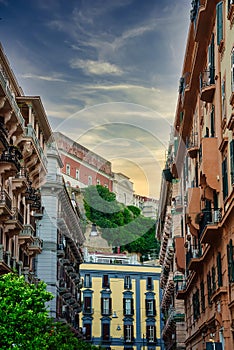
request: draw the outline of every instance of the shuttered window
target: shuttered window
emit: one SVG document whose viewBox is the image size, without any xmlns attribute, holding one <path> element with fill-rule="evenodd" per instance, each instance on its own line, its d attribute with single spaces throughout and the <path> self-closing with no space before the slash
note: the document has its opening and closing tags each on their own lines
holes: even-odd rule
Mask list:
<svg viewBox="0 0 234 350">
<path fill-rule="evenodd" d="M 132 342 L 134 339 L 133 329 L 133 325 L 124 325 L 124 341 L 127 342 Z"/>
<path fill-rule="evenodd" d="M 145 303 L 146 307 L 146 316 L 155 316 L 156 314 L 156 312 L 155 299 L 146 299 Z"/>
<path fill-rule="evenodd" d="M 108 323 L 103 323 L 102 326 L 102 337 L 104 341 L 106 341 L 110 340 L 110 324 Z"/>
<path fill-rule="evenodd" d="M 227 164 L 227 158 L 224 158 L 223 162 L 222 163 L 222 173 L 223 189 L 223 199 L 227 199 L 226 198 L 228 195 L 228 181 Z"/>
<path fill-rule="evenodd" d="M 86 340 L 91 340 L 91 324 L 89 323 L 84 323 L 83 328 L 85 333 L 84 335 Z"/>
<path fill-rule="evenodd" d="M 217 45 L 221 45 L 220 44 L 223 39 L 223 1 L 222 1 L 218 3 L 216 7 L 217 19 Z"/>
<path fill-rule="evenodd" d="M 209 82 L 208 80 L 209 85 L 211 85 L 215 83 L 215 66 L 214 61 L 215 63 L 214 52 L 214 34 L 212 34 L 211 42 L 208 48 L 208 60 L 209 78 Z"/>
<path fill-rule="evenodd" d="M 201 300 L 201 309 L 203 313 L 205 310 L 205 294 L 204 287 L 204 283 L 203 280 L 200 284 L 200 288 Z"/>
<path fill-rule="evenodd" d="M 234 182 L 234 141 L 233 139 L 230 143 L 230 160 L 231 176 L 231 183 L 233 186 Z"/>
<path fill-rule="evenodd" d="M 217 267 L 218 283 L 218 287 L 221 287 L 223 285 L 222 280 L 222 268 L 221 257 L 221 253 L 219 252 L 217 256 Z"/>
<path fill-rule="evenodd" d="M 110 298 L 101 298 L 101 311 L 102 315 L 110 315 L 112 312 L 112 299 Z"/>
<path fill-rule="evenodd" d="M 227 251 L 228 267 L 228 271 L 229 283 L 234 282 L 234 265 L 233 252 L 233 248 L 232 239 L 230 239 L 229 244 L 227 246 Z"/>
<path fill-rule="evenodd" d="M 146 328 L 146 336 L 147 342 L 151 343 L 155 343 L 156 341 L 156 329 L 155 325 L 147 325 Z"/>
</svg>

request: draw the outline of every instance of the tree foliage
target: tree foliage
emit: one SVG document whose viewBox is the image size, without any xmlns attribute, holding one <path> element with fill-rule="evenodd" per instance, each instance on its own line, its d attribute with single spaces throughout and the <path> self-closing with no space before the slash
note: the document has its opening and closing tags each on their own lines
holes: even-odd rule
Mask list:
<svg viewBox="0 0 234 350">
<path fill-rule="evenodd" d="M 126 206 L 116 201 L 116 197 L 114 193 L 112 193 L 105 187 L 99 185 L 97 186 L 90 186 L 85 189 L 84 196 L 84 206 L 88 220 L 100 227 L 102 232 L 102 237 L 107 240 L 108 244 L 114 246 L 114 247 L 121 246 L 121 250 L 127 250 L 131 252 L 141 253 L 143 255 L 148 255 L 153 248 L 157 254 L 159 252 L 160 246 L 159 242 L 155 238 L 155 221 L 150 218 L 147 218 L 142 215 L 140 209 L 132 205 Z"/>
<path fill-rule="evenodd" d="M 46 291 L 46 284 L 40 281 L 37 285 L 26 283 L 24 277 L 10 273 L 0 276 L 0 350 L 12 349 L 17 350 L 23 349 L 32 350 L 47 350 L 71 350 L 80 349 L 87 350 L 96 348 L 77 339 L 71 330 L 67 325 L 63 325 L 59 323 L 55 323 L 52 319 L 48 317 L 48 313 L 44 304 L 53 298 L 52 294 Z"/>
</svg>

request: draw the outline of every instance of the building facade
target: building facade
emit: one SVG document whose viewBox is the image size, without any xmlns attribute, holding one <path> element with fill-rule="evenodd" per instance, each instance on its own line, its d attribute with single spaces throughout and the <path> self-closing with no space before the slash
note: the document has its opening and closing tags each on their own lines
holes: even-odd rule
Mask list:
<svg viewBox="0 0 234 350">
<path fill-rule="evenodd" d="M 233 33 L 234 7 L 233 1 L 217 1 L 201 0 L 192 2 L 191 19 L 182 74 L 180 81 L 178 101 L 175 119 L 172 152 L 168 152 L 169 156 L 164 171 L 166 186 L 173 193 L 177 187 L 179 195 L 178 199 L 171 194 L 164 203 L 165 210 L 173 217 L 173 206 L 178 204 L 181 208 L 180 219 L 180 239 L 174 239 L 174 259 L 176 264 L 171 265 L 170 269 L 174 277 L 178 270 L 182 273 L 174 285 L 171 300 L 184 301 L 186 328 L 184 344 L 186 349 L 234 349 L 234 322 L 233 245 L 234 233 L 233 194 L 234 144 L 233 125 L 234 91 L 233 87 L 234 37 Z M 158 230 L 163 237 L 167 233 L 162 230 L 166 223 L 162 210 Z M 172 237 L 175 236 L 175 225 L 172 225 Z M 165 336 L 171 337 L 169 328 L 165 332 Z M 169 272 L 165 269 L 165 260 L 162 259 L 163 271 Z M 162 201 L 166 193 L 161 193 Z"/>
<path fill-rule="evenodd" d="M 19 274 L 24 273 L 28 278 L 32 278 L 35 270 L 36 257 L 42 250 L 42 241 L 38 231 L 39 222 L 43 214 L 43 209 L 41 203 L 40 187 L 44 180 L 47 171 L 46 144 L 51 135 L 51 131 L 45 111 L 40 98 L 36 96 L 25 96 L 16 79 L 5 54 L 0 45 L 0 273 L 4 274 L 16 269 Z"/>
<path fill-rule="evenodd" d="M 113 176 L 110 162 L 64 135 L 62 133 L 56 132 L 54 134 L 60 154 L 62 160 L 64 165 L 62 171 L 65 180 L 67 184 L 73 188 L 83 188 L 92 185 L 101 185 L 108 188 L 111 192 L 113 188 Z"/>
<path fill-rule="evenodd" d="M 42 201 L 44 208 L 44 214 L 40 224 L 40 236 L 43 240 L 43 250 L 37 261 L 37 276 L 47 284 L 47 290 L 54 294 L 54 299 L 48 303 L 48 309 L 50 316 L 57 320 L 68 323 L 72 326 L 74 331 L 78 336 L 82 336 L 79 325 L 79 318 L 78 314 L 81 310 L 81 290 L 82 285 L 80 277 L 80 265 L 83 261 L 83 255 L 81 249 L 84 239 L 80 224 L 80 216 L 79 209 L 74 199 L 70 199 L 61 173 L 61 169 L 63 165 L 54 142 L 50 144 L 47 154 L 48 164 L 48 173 L 46 177 L 46 181 L 41 189 Z"/>
<path fill-rule="evenodd" d="M 161 340 L 160 291 L 159 283 L 160 271 L 160 267 L 132 265 L 97 263 L 83 263 L 81 270 L 81 275 L 84 281 L 84 286 L 82 290 L 83 307 L 82 314 L 82 321 L 83 333 L 86 341 L 96 345 L 100 345 L 105 349 L 163 349 L 163 344 Z"/>
<path fill-rule="evenodd" d="M 121 173 L 113 173 L 114 178 L 113 185 L 113 191 L 116 195 L 116 200 L 121 203 L 122 203 L 127 206 L 128 205 L 132 205 L 133 203 L 133 196 L 134 192 L 133 188 L 133 184 L 127 176 Z"/>
</svg>

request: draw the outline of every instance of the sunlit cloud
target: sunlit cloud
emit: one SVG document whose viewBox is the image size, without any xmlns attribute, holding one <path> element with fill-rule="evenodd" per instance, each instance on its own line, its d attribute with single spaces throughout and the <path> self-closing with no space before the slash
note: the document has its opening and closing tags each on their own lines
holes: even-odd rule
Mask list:
<svg viewBox="0 0 234 350">
<path fill-rule="evenodd" d="M 121 75 L 123 72 L 120 68 L 115 65 L 108 62 L 98 61 L 88 60 L 76 59 L 72 59 L 70 63 L 71 68 L 77 69 L 83 69 L 87 74 L 91 74 L 100 75 L 106 74 Z"/>
</svg>

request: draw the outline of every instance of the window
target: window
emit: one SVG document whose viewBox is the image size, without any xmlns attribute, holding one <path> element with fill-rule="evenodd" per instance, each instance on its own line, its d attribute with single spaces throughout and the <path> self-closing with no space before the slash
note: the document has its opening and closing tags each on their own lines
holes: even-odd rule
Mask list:
<svg viewBox="0 0 234 350">
<path fill-rule="evenodd" d="M 193 310 L 194 320 L 196 320 L 200 315 L 200 307 L 199 294 L 199 290 L 197 290 L 193 295 Z"/>
<path fill-rule="evenodd" d="M 90 296 L 85 296 L 84 298 L 83 313 L 86 314 L 91 314 L 92 312 L 91 303 L 92 301 Z"/>
<path fill-rule="evenodd" d="M 91 340 L 92 335 L 91 332 L 91 324 L 89 323 L 84 323 L 83 326 L 83 333 L 86 340 Z"/>
<path fill-rule="evenodd" d="M 224 78 L 222 81 L 221 87 L 222 103 L 222 117 L 223 119 L 226 118 L 226 85 L 225 85 L 226 83 Z"/>
<path fill-rule="evenodd" d="M 109 280 L 109 276 L 107 275 L 103 275 L 103 283 L 102 284 L 103 288 L 109 288 L 110 287 Z"/>
<path fill-rule="evenodd" d="M 134 314 L 134 310 L 133 303 L 134 302 L 132 298 L 124 298 L 123 301 L 123 309 L 124 315 L 128 315 L 130 316 Z"/>
<path fill-rule="evenodd" d="M 232 239 L 230 239 L 230 241 L 228 245 L 227 246 L 227 251 L 228 267 L 228 271 L 229 283 L 234 282 L 234 267 L 233 250 L 233 246 Z"/>
<path fill-rule="evenodd" d="M 156 341 L 156 329 L 155 325 L 147 325 L 146 328 L 146 336 L 147 342 L 151 343 L 155 343 Z"/>
<path fill-rule="evenodd" d="M 220 45 L 222 40 L 223 40 L 223 1 L 222 1 L 218 3 L 216 7 L 217 19 L 217 45 Z"/>
<path fill-rule="evenodd" d="M 90 274 L 85 274 L 84 281 L 84 287 L 89 288 L 91 288 L 92 284 L 91 286 L 91 278 Z"/>
<path fill-rule="evenodd" d="M 230 143 L 230 160 L 231 176 L 231 183 L 233 186 L 234 182 L 234 141 L 233 139 Z"/>
<path fill-rule="evenodd" d="M 152 290 L 153 288 L 153 286 L 152 277 L 147 277 L 147 288 L 148 290 Z"/>
<path fill-rule="evenodd" d="M 222 280 L 222 264 L 221 257 L 221 253 L 219 252 L 217 256 L 217 267 L 218 283 L 218 287 L 221 287 L 223 285 Z"/>
<path fill-rule="evenodd" d="M 112 309 L 112 299 L 110 298 L 103 297 L 105 298 L 101 298 L 101 311 L 102 315 L 111 315 Z"/>
<path fill-rule="evenodd" d="M 101 180 L 97 179 L 97 185 L 100 185 L 100 181 Z"/>
<path fill-rule="evenodd" d="M 232 49 L 231 60 L 231 80 L 232 88 L 232 92 L 234 92 L 234 48 Z"/>
<path fill-rule="evenodd" d="M 88 176 L 88 185 L 92 185 L 92 176 Z"/>
<path fill-rule="evenodd" d="M 66 164 L 66 174 L 69 175 L 70 175 L 70 164 Z"/>
<path fill-rule="evenodd" d="M 110 324 L 108 323 L 102 323 L 102 337 L 103 341 L 109 341 L 110 339 Z"/>
<path fill-rule="evenodd" d="M 210 120 L 211 130 L 210 128 L 211 137 L 215 137 L 215 110 L 214 105 L 212 105 L 212 109 L 210 115 Z"/>
<path fill-rule="evenodd" d="M 211 272 L 212 270 L 212 292 L 214 293 L 216 290 L 216 273 L 215 268 L 213 265 Z"/>
<path fill-rule="evenodd" d="M 76 176 L 75 174 L 76 180 L 79 180 L 79 171 L 80 170 L 76 169 Z"/>
<path fill-rule="evenodd" d="M 224 159 L 222 163 L 222 174 L 223 190 L 223 199 L 225 200 L 228 195 L 228 181 L 227 164 L 227 158 L 224 158 Z"/>
<path fill-rule="evenodd" d="M 132 342 L 134 340 L 133 333 L 133 325 L 124 325 L 124 341 L 127 342 Z"/>
<path fill-rule="evenodd" d="M 124 281 L 124 289 L 131 289 L 132 288 L 131 281 L 131 277 L 129 276 L 125 276 Z"/>
<path fill-rule="evenodd" d="M 208 48 L 208 64 L 209 76 L 208 85 L 211 85 L 215 83 L 215 68 L 214 47 L 214 34 L 212 34 L 212 37 L 211 42 Z"/>
<path fill-rule="evenodd" d="M 203 280 L 200 284 L 200 288 L 201 300 L 201 308 L 202 312 L 205 312 L 205 293 L 204 288 L 204 284 Z"/>
<path fill-rule="evenodd" d="M 156 314 L 155 299 L 146 299 L 145 304 L 146 302 L 146 316 L 155 316 Z"/>
<path fill-rule="evenodd" d="M 211 282 L 211 278 L 210 271 L 207 275 L 207 282 L 208 298 L 208 303 L 210 306 L 211 302 L 212 288 Z"/>
</svg>

